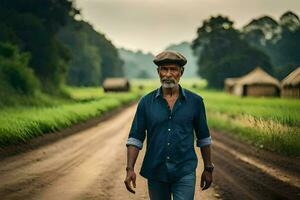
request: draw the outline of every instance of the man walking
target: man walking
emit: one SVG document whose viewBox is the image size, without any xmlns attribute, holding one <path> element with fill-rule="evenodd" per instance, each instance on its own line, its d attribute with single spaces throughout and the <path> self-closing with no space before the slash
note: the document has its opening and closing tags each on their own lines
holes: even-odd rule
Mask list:
<svg viewBox="0 0 300 200">
<path fill-rule="evenodd" d="M 201 178 L 201 184 L 202 190 L 209 188 L 212 182 L 212 174 L 214 167 L 211 161 L 211 155 L 210 151 L 211 139 L 206 120 L 205 108 L 202 97 L 180 86 L 179 81 L 184 71 L 184 66 L 187 62 L 186 58 L 180 53 L 173 51 L 164 51 L 157 55 L 153 61 L 158 66 L 157 69 L 161 83 L 161 87 L 147 94 L 140 99 L 131 128 L 127 142 L 127 165 L 126 169 L 127 173 L 124 183 L 128 191 L 135 193 L 131 185 L 132 182 L 134 189 L 136 186 L 136 175 L 134 170 L 134 166 L 140 150 L 143 148 L 143 142 L 147 136 L 147 142 L 146 151 L 140 173 L 144 177 L 148 179 L 148 187 L 149 195 L 151 200 L 171 200 L 171 196 L 176 200 L 194 200 L 197 161 L 197 157 L 194 147 L 194 135 L 196 135 L 196 146 L 200 147 L 204 165 L 204 169 Z"/>
</svg>

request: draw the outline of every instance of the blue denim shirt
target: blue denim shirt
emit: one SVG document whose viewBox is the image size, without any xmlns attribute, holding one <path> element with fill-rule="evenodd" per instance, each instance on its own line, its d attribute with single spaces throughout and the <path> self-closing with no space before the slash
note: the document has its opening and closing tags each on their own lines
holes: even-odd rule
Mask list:
<svg viewBox="0 0 300 200">
<path fill-rule="evenodd" d="M 126 145 L 133 145 L 142 150 L 143 142 L 147 135 L 147 144 L 146 151 L 140 173 L 144 177 L 150 179 L 166 182 L 174 181 L 192 172 L 196 169 L 198 160 L 194 148 L 195 134 L 196 136 L 196 145 L 200 147 L 211 144 L 211 139 L 206 120 L 205 108 L 202 97 L 190 91 L 179 86 L 180 90 L 180 94 L 175 103 L 171 111 L 167 102 L 163 97 L 161 87 L 142 97 L 139 102 Z"/>
</svg>

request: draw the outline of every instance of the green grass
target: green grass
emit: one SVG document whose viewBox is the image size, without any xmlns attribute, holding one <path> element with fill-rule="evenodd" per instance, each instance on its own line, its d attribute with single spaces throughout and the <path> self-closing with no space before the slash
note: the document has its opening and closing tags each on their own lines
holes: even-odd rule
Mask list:
<svg viewBox="0 0 300 200">
<path fill-rule="evenodd" d="M 72 102 L 72 99 L 67 96 L 51 96 L 47 94 L 40 92 L 36 92 L 34 96 L 15 94 L 6 94 L 2 96 L 0 96 L 0 110 L 7 107 L 13 107 L 20 106 L 20 105 L 25 107 L 40 106 L 50 106 L 59 105 Z"/>
<path fill-rule="evenodd" d="M 233 96 L 220 91 L 214 91 L 204 90 L 199 92 L 204 99 L 206 107 L 209 126 L 216 129 L 229 133 L 239 138 L 249 142 L 256 146 L 289 155 L 300 155 L 300 101 L 296 99 L 268 98 L 248 97 L 243 97 Z"/>
<path fill-rule="evenodd" d="M 75 88 L 67 87 L 66 90 L 72 98 L 70 99 L 62 99 L 54 97 L 45 96 L 45 102 L 50 101 L 46 104 L 31 106 L 17 106 L 3 107 L 0 111 L 0 146 L 2 146 L 24 142 L 32 138 L 42 134 L 63 129 L 79 122 L 83 122 L 91 118 L 98 117 L 109 111 L 125 104 L 136 100 L 140 97 L 140 93 L 135 90 L 128 93 L 109 93 L 105 94 L 100 88 Z"/>
</svg>

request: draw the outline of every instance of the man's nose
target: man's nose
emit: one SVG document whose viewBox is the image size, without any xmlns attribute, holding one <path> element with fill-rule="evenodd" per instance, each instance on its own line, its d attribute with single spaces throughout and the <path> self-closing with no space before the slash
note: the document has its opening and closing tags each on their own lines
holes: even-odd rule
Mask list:
<svg viewBox="0 0 300 200">
<path fill-rule="evenodd" d="M 172 74 L 171 71 L 170 67 L 168 70 L 167 68 L 167 72 L 166 75 L 169 76 Z"/>
</svg>

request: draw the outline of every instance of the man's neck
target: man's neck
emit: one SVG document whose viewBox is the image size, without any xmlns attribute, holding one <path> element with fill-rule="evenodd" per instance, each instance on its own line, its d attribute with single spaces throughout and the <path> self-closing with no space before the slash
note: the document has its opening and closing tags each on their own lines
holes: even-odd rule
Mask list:
<svg viewBox="0 0 300 200">
<path fill-rule="evenodd" d="M 163 96 L 166 97 L 171 97 L 178 96 L 179 94 L 179 85 L 177 85 L 173 88 L 164 88 L 162 87 Z"/>
</svg>

